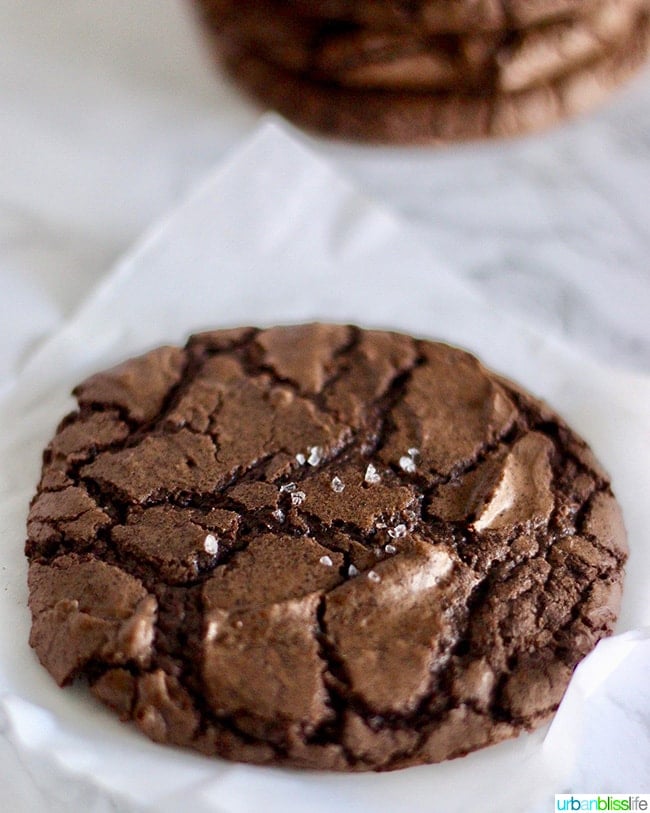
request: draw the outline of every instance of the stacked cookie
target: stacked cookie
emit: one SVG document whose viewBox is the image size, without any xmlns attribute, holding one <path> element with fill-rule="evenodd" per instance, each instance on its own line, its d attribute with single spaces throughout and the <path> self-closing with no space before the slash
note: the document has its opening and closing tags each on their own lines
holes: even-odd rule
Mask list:
<svg viewBox="0 0 650 813">
<path fill-rule="evenodd" d="M 197 0 L 201 15 L 216 44 L 216 55 L 231 75 L 261 103 L 274 108 L 299 125 L 331 135 L 376 142 L 419 143 L 515 135 L 535 130 L 593 106 L 644 62 L 650 46 L 650 0 L 392 0 Z"/>
</svg>

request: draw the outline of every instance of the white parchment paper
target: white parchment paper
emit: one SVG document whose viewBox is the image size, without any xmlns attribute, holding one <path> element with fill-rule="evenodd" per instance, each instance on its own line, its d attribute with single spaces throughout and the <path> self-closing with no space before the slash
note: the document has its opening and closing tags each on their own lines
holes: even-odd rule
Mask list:
<svg viewBox="0 0 650 813">
<path fill-rule="evenodd" d="M 509 319 L 468 290 L 425 249 L 401 221 L 365 198 L 271 119 L 182 206 L 145 237 L 56 335 L 34 354 L 0 404 L 0 574 L 0 734 L 10 742 L 54 810 L 253 811 L 442 811 L 451 813 L 467 809 L 527 811 L 550 809 L 552 794 L 575 788 L 586 791 L 650 791 L 650 734 L 646 682 L 650 661 L 647 628 L 650 623 L 650 546 L 647 533 L 650 486 L 650 380 L 601 366 Z M 628 634 L 603 644 L 580 667 L 545 744 L 546 729 L 452 762 L 382 775 L 342 776 L 235 765 L 156 745 L 116 720 L 79 688 L 59 691 L 27 645 L 29 625 L 22 548 L 27 507 L 38 477 L 41 453 L 61 417 L 73 406 L 69 389 L 89 373 L 161 343 L 181 342 L 191 330 L 242 324 L 269 324 L 324 319 L 404 330 L 457 343 L 479 354 L 485 362 L 551 402 L 590 443 L 610 473 L 626 519 L 632 549 L 620 625 Z M 594 755 L 606 755 L 607 770 L 594 771 Z M 613 749 L 612 728 L 620 734 Z"/>
</svg>

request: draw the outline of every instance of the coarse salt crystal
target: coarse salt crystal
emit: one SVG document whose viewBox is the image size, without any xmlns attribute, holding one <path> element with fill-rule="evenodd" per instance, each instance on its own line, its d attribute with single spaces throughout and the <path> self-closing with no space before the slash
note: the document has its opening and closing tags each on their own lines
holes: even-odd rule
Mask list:
<svg viewBox="0 0 650 813">
<path fill-rule="evenodd" d="M 348 576 L 350 577 L 354 577 L 359 575 L 359 571 L 355 565 L 354 564 L 350 564 L 348 568 Z"/>
<path fill-rule="evenodd" d="M 393 545 L 391 544 L 387 544 L 384 549 L 386 553 L 390 554 L 394 554 L 397 552 L 397 548 Z"/>
<path fill-rule="evenodd" d="M 381 581 L 381 576 L 373 570 L 370 570 L 367 575 L 368 579 L 373 582 L 377 583 Z"/>
<path fill-rule="evenodd" d="M 405 536 L 407 529 L 405 524 L 399 524 L 394 527 L 388 530 L 388 534 L 391 538 L 396 539 Z"/>
<path fill-rule="evenodd" d="M 331 489 L 336 493 L 341 493 L 345 489 L 345 485 L 341 479 L 337 476 L 334 476 L 331 481 Z"/>
<path fill-rule="evenodd" d="M 274 511 L 273 510 L 272 515 L 277 521 L 281 523 L 284 522 L 285 518 L 285 514 L 283 510 L 282 509 L 278 509 Z"/>
<path fill-rule="evenodd" d="M 329 567 L 333 566 L 333 562 L 330 556 L 326 555 L 325 555 L 320 558 L 320 563 L 324 565 Z"/>
<path fill-rule="evenodd" d="M 310 453 L 307 459 L 307 463 L 311 466 L 317 466 L 321 462 L 323 451 L 320 446 L 311 446 L 310 449 Z"/>
<path fill-rule="evenodd" d="M 299 453 L 295 455 L 295 458 L 299 465 L 304 465 L 306 461 L 306 457 L 303 453 Z"/>
<path fill-rule="evenodd" d="M 399 465 L 402 470 L 408 473 L 413 473 L 416 471 L 417 467 L 413 459 L 409 456 L 404 456 L 400 457 L 399 461 Z"/>
<path fill-rule="evenodd" d="M 366 483 L 371 484 L 375 484 L 381 481 L 381 477 L 377 471 L 376 467 L 371 463 L 369 463 L 366 470 L 364 479 Z"/>
<path fill-rule="evenodd" d="M 295 491 L 291 493 L 291 499 L 292 505 L 296 506 L 300 506 L 304 501 L 306 497 L 305 492 L 301 491 Z"/>
<path fill-rule="evenodd" d="M 280 486 L 280 492 L 289 492 L 287 493 L 295 492 L 297 488 L 296 484 L 294 482 L 289 482 Z"/>
<path fill-rule="evenodd" d="M 417 447 L 412 447 L 407 450 L 409 456 L 412 458 L 418 457 L 420 455 L 420 451 Z"/>
<path fill-rule="evenodd" d="M 209 554 L 214 555 L 218 554 L 219 546 L 219 541 L 213 534 L 209 534 L 205 537 L 203 546 L 205 551 Z"/>
</svg>

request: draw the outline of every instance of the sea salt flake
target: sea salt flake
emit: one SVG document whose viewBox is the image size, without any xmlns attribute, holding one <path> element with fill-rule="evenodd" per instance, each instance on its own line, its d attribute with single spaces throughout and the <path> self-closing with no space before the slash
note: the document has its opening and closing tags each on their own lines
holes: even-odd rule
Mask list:
<svg viewBox="0 0 650 813">
<path fill-rule="evenodd" d="M 409 456 L 412 458 L 418 457 L 420 455 L 420 451 L 417 447 L 412 447 L 407 450 Z"/>
<path fill-rule="evenodd" d="M 416 471 L 417 467 L 412 457 L 406 455 L 399 458 L 399 465 L 402 470 L 408 473 L 413 473 Z"/>
<path fill-rule="evenodd" d="M 307 459 L 307 463 L 311 466 L 317 466 L 321 461 L 323 453 L 322 447 L 318 446 L 311 446 L 310 449 L 310 453 Z"/>
<path fill-rule="evenodd" d="M 399 524 L 394 527 L 388 530 L 388 534 L 391 538 L 396 539 L 405 536 L 407 529 L 405 524 Z"/>
<path fill-rule="evenodd" d="M 333 562 L 330 556 L 326 555 L 323 555 L 319 560 L 320 563 L 328 567 L 332 567 L 333 566 Z"/>
<path fill-rule="evenodd" d="M 280 491 L 281 493 L 286 492 L 288 493 L 295 492 L 297 488 L 296 484 L 294 482 L 290 482 L 280 486 Z"/>
<path fill-rule="evenodd" d="M 274 511 L 273 510 L 272 515 L 277 521 L 281 523 L 284 522 L 285 518 L 285 514 L 283 510 L 282 509 L 278 509 Z"/>
<path fill-rule="evenodd" d="M 394 554 L 397 552 L 397 548 L 393 545 L 391 544 L 387 544 L 384 549 L 386 553 L 390 554 Z"/>
<path fill-rule="evenodd" d="M 347 572 L 349 577 L 354 577 L 359 575 L 359 571 L 355 565 L 354 564 L 350 564 Z"/>
<path fill-rule="evenodd" d="M 334 476 L 331 481 L 331 489 L 336 493 L 341 493 L 345 488 L 345 484 L 338 476 Z"/>
<path fill-rule="evenodd" d="M 381 581 L 381 576 L 373 570 L 370 570 L 367 575 L 368 579 L 373 582 L 377 583 Z"/>
<path fill-rule="evenodd" d="M 304 501 L 306 497 L 305 492 L 301 491 L 293 491 L 291 494 L 291 501 L 293 506 L 300 506 Z"/>
<path fill-rule="evenodd" d="M 303 453 L 299 453 L 295 455 L 295 458 L 299 465 L 303 466 L 306 462 L 306 457 Z"/>
<path fill-rule="evenodd" d="M 369 463 L 366 470 L 364 478 L 365 482 L 369 484 L 375 484 L 381 481 L 381 477 L 377 471 L 376 467 L 371 463 Z"/>
<path fill-rule="evenodd" d="M 213 555 L 217 555 L 219 548 L 219 542 L 217 538 L 212 534 L 207 534 L 204 540 L 203 546 L 206 553 Z"/>
</svg>

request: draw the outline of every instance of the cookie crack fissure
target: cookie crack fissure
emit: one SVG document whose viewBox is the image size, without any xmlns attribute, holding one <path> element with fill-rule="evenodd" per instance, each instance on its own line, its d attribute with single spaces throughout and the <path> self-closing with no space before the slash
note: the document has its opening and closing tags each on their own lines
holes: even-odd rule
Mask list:
<svg viewBox="0 0 650 813">
<path fill-rule="evenodd" d="M 317 629 L 316 639 L 318 644 L 318 656 L 324 664 L 323 677 L 323 686 L 328 696 L 328 704 L 335 716 L 316 729 L 306 742 L 315 744 L 328 743 L 339 745 L 348 765 L 353 765 L 358 761 L 356 755 L 349 749 L 345 747 L 342 735 L 344 723 L 343 715 L 346 705 L 346 699 L 340 688 L 349 685 L 349 679 L 344 670 L 335 648 L 328 634 L 325 616 L 327 608 L 327 594 L 321 594 L 315 617 Z"/>
</svg>

